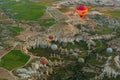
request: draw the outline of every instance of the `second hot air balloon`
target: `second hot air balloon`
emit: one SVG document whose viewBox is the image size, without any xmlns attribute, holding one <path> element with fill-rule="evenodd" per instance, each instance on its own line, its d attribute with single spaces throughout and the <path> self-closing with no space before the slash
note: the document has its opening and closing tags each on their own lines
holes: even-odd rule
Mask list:
<svg viewBox="0 0 120 80">
<path fill-rule="evenodd" d="M 85 15 L 88 11 L 88 7 L 84 5 L 79 5 L 78 7 L 77 5 L 76 11 L 81 18 L 85 16 Z"/>
</svg>

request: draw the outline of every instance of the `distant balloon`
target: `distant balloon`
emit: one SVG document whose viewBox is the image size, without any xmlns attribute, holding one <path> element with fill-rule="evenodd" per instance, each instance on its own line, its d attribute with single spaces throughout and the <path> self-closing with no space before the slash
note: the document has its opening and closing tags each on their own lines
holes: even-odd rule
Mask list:
<svg viewBox="0 0 120 80">
<path fill-rule="evenodd" d="M 76 11 L 81 18 L 85 16 L 85 15 L 88 11 L 88 10 L 87 6 L 83 5 L 79 5 L 78 7 L 77 5 Z"/>
<path fill-rule="evenodd" d="M 51 49 L 54 50 L 55 50 L 59 47 L 55 44 L 53 44 L 52 46 L 51 44 Z"/>
<path fill-rule="evenodd" d="M 84 58 L 79 58 L 78 61 L 80 63 L 84 63 L 85 62 Z"/>
<path fill-rule="evenodd" d="M 51 35 L 48 37 L 50 41 L 53 41 L 54 40 L 54 36 Z"/>
<path fill-rule="evenodd" d="M 113 51 L 113 49 L 112 48 L 108 48 L 106 49 L 107 53 L 112 53 Z"/>
<path fill-rule="evenodd" d="M 45 57 L 41 57 L 40 59 L 40 63 L 43 65 L 45 65 L 48 61 Z"/>
</svg>

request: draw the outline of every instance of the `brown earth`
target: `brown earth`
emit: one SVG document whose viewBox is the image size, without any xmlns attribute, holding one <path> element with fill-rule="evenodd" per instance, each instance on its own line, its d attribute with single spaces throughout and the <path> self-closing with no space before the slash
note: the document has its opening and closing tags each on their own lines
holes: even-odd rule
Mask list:
<svg viewBox="0 0 120 80">
<path fill-rule="evenodd" d="M 0 78 L 2 78 L 5 79 L 3 78 L 10 80 L 16 80 L 7 70 L 0 68 Z"/>
<path fill-rule="evenodd" d="M 0 56 L 1 56 L 8 51 L 6 50 L 0 50 Z"/>
</svg>

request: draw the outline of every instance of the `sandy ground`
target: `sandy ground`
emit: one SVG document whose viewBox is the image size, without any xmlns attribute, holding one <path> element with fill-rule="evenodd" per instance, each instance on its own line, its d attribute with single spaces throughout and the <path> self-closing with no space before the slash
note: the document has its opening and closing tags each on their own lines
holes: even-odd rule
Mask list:
<svg viewBox="0 0 120 80">
<path fill-rule="evenodd" d="M 33 36 L 31 35 L 36 34 L 36 32 L 25 31 L 20 34 L 21 35 L 16 36 L 16 39 L 25 41 L 28 36 Z"/>
<path fill-rule="evenodd" d="M 15 79 L 7 70 L 0 68 L 0 78 L 4 78 L 10 80 L 15 80 Z"/>
</svg>

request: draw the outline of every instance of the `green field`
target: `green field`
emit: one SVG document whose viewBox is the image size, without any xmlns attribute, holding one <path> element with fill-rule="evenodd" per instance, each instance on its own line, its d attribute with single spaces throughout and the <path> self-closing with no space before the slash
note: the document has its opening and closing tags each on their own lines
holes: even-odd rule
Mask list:
<svg viewBox="0 0 120 80">
<path fill-rule="evenodd" d="M 115 10 L 111 11 L 106 11 L 102 13 L 113 15 L 112 16 L 120 17 L 120 10 Z"/>
<path fill-rule="evenodd" d="M 40 26 L 47 26 L 45 27 L 52 26 L 55 22 L 56 21 L 52 18 L 48 18 L 50 19 L 40 19 L 39 22 Z"/>
<path fill-rule="evenodd" d="M 9 26 L 10 31 L 15 35 L 17 35 L 25 29 L 22 29 L 24 28 L 18 27 Z"/>
<path fill-rule="evenodd" d="M 46 7 L 42 4 L 38 3 L 24 2 L 20 2 L 18 3 L 14 2 L 10 2 L 5 4 L 0 5 L 1 8 L 6 10 L 6 13 L 11 15 L 8 15 L 15 19 L 22 20 L 36 20 L 40 18 L 42 15 L 43 17 L 44 11 L 45 13 L 45 9 Z"/>
<path fill-rule="evenodd" d="M 113 32 L 113 29 L 111 28 L 109 28 L 105 27 L 107 28 L 97 29 L 95 32 L 95 33 L 100 34 L 109 34 Z"/>
<path fill-rule="evenodd" d="M 37 1 L 45 5 L 51 5 L 53 2 L 57 1 L 61 1 L 59 0 L 34 0 Z"/>
<path fill-rule="evenodd" d="M 102 25 L 104 26 L 100 28 L 96 28 L 95 32 L 90 32 L 93 34 L 109 34 L 113 32 L 114 30 L 114 28 L 107 27 L 109 26 L 107 25 Z"/>
<path fill-rule="evenodd" d="M 8 53 L 8 54 L 3 57 L 2 58 L 0 64 L 0 66 L 6 68 L 7 70 L 11 70 L 18 67 L 22 66 L 28 61 L 30 57 L 24 54 L 19 50 L 12 50 L 12 51 Z"/>
</svg>

